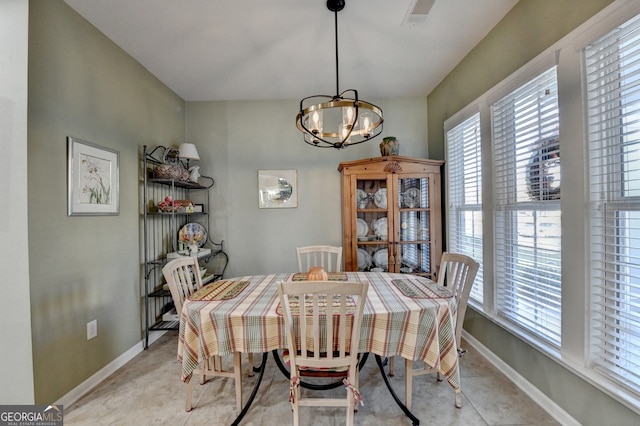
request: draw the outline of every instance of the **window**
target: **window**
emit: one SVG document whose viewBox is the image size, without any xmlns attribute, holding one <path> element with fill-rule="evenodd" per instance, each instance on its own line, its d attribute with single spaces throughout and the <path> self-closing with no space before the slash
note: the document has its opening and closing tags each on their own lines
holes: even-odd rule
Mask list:
<svg viewBox="0 0 640 426">
<path fill-rule="evenodd" d="M 561 341 L 561 271 L 560 156 L 559 123 L 556 70 L 554 66 L 493 104 L 491 108 L 494 171 L 495 239 L 495 262 L 496 308 L 499 315 L 536 337 L 559 348 Z"/>
<path fill-rule="evenodd" d="M 483 252 L 482 217 L 482 201 L 480 115 L 477 113 L 447 132 L 447 146 L 448 190 L 447 194 L 448 202 L 448 219 L 449 227 L 447 245 L 448 251 L 468 255 L 481 264 L 471 291 L 470 297 L 480 303 L 483 302 L 482 260 Z"/>
<path fill-rule="evenodd" d="M 636 391 L 640 390 L 640 17 L 636 17 L 587 47 L 585 53 L 589 132 L 591 235 L 591 293 L 590 362 L 595 369 L 623 385 Z"/>
</svg>

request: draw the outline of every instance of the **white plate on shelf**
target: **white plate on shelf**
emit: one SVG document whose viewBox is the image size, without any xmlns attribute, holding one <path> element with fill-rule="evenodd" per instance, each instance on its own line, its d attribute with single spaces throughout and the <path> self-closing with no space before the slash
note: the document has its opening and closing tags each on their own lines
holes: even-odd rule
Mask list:
<svg viewBox="0 0 640 426">
<path fill-rule="evenodd" d="M 387 189 L 385 188 L 379 188 L 374 195 L 374 201 L 375 205 L 379 208 L 386 209 L 387 207 Z"/>
<path fill-rule="evenodd" d="M 388 232 L 388 224 L 386 216 L 378 219 L 373 222 L 372 227 L 376 235 L 382 240 L 387 240 Z"/>
<path fill-rule="evenodd" d="M 367 270 L 371 265 L 372 264 L 371 257 L 367 251 L 363 249 L 359 248 L 357 253 L 358 265 L 358 269 L 361 270 Z"/>
<path fill-rule="evenodd" d="M 357 237 L 364 237 L 368 234 L 369 230 L 369 227 L 366 221 L 360 218 L 357 218 Z"/>
<path fill-rule="evenodd" d="M 389 269 L 388 268 L 388 250 L 386 249 L 380 249 L 375 252 L 373 256 L 373 260 L 376 266 L 382 268 L 385 270 Z"/>
</svg>

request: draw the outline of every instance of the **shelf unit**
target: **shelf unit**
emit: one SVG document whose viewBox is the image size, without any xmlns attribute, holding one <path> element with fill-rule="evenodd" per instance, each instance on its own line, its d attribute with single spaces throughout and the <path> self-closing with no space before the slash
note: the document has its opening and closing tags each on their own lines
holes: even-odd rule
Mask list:
<svg viewBox="0 0 640 426">
<path fill-rule="evenodd" d="M 346 271 L 371 271 L 380 270 L 399 273 L 409 273 L 434 278 L 439 265 L 442 251 L 441 188 L 440 171 L 443 161 L 396 156 L 385 156 L 340 163 L 339 168 L 342 178 L 343 248 Z"/>
<path fill-rule="evenodd" d="M 197 255 L 201 265 L 207 267 L 207 272 L 203 278 L 203 285 L 222 278 L 228 262 L 228 257 L 223 248 L 223 241 L 217 243 L 210 239 L 208 232 L 210 228 L 210 189 L 215 184 L 212 178 L 201 176 L 198 183 L 154 177 L 154 167 L 163 163 L 167 148 L 160 146 L 150 150 L 144 145 L 141 164 L 142 168 L 143 201 L 142 208 L 143 234 L 143 275 L 142 280 L 145 316 L 144 321 L 144 347 L 148 347 L 150 332 L 154 330 L 174 330 L 179 328 L 179 320 L 170 314 L 174 307 L 170 292 L 167 287 L 162 274 L 162 267 L 173 258 L 190 255 L 178 238 L 179 231 L 186 223 L 197 222 L 204 226 L 207 231 L 207 239 Z M 189 213 L 180 211 L 160 212 L 157 207 L 158 203 L 164 200 L 166 196 L 171 196 L 173 200 L 191 200 L 202 207 L 202 211 Z M 209 181 L 206 186 L 199 183 L 205 180 Z"/>
</svg>

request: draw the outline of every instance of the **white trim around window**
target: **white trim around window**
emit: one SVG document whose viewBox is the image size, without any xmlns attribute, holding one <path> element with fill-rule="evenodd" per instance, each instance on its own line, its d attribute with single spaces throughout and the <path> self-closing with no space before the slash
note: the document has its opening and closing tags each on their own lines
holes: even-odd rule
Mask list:
<svg viewBox="0 0 640 426">
<path fill-rule="evenodd" d="M 582 88 L 583 75 L 581 53 L 587 44 L 598 39 L 615 27 L 640 13 L 640 2 L 633 0 L 617 0 L 500 83 L 444 122 L 445 134 L 476 113 L 480 115 L 482 164 L 483 258 L 483 301 L 470 300 L 470 304 L 483 315 L 544 353 L 594 386 L 640 414 L 640 393 L 606 378 L 590 366 L 589 331 L 593 308 L 589 290 L 592 274 L 590 245 L 592 240 L 591 229 L 589 170 L 589 152 L 587 148 L 586 95 Z M 546 204 L 560 203 L 561 216 L 562 302 L 560 340 L 554 343 L 537 338 L 534 334 L 517 327 L 498 314 L 498 296 L 495 292 L 496 282 L 503 278 L 496 271 L 498 264 L 495 236 L 500 220 L 495 214 L 500 204 L 494 193 L 495 161 L 493 157 L 491 112 L 489 106 L 551 67 L 557 67 L 557 73 L 562 165 L 562 198 Z"/>
</svg>

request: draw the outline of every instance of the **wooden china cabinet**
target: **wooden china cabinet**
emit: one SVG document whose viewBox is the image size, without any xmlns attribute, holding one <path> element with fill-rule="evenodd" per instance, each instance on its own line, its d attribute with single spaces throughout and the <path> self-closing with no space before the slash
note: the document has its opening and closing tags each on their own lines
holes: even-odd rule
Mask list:
<svg viewBox="0 0 640 426">
<path fill-rule="evenodd" d="M 339 168 L 342 177 L 343 253 L 346 271 L 383 271 L 414 274 L 433 278 L 439 265 L 442 251 L 441 182 L 441 168 L 443 161 L 397 156 L 385 156 L 340 163 Z"/>
</svg>

